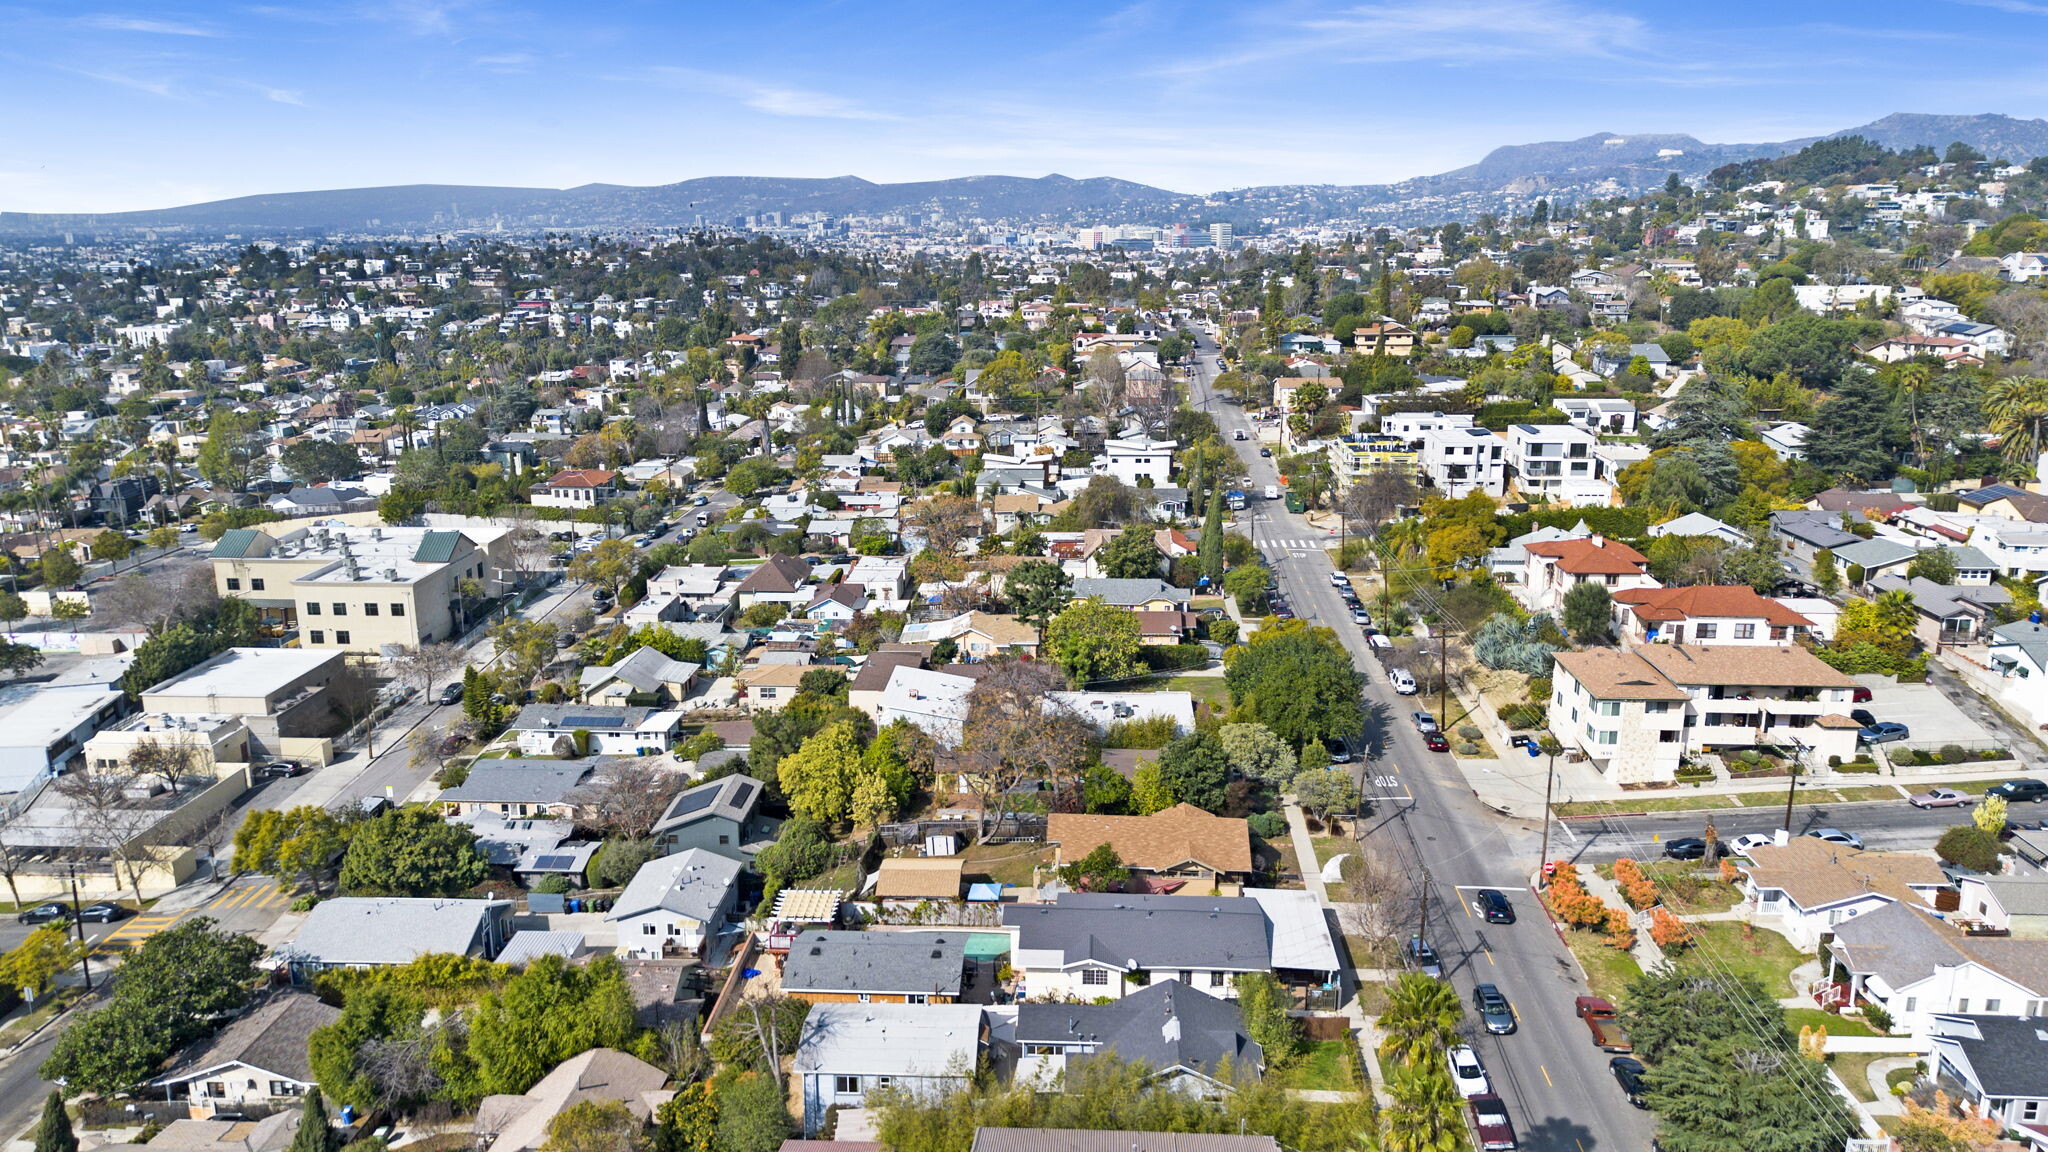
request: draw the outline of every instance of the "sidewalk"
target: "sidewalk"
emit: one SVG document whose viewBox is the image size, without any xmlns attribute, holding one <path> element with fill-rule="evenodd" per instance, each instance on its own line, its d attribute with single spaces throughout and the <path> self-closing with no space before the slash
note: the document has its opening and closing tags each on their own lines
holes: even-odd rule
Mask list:
<svg viewBox="0 0 2048 1152">
<path fill-rule="evenodd" d="M 1319 905 L 1325 908 L 1330 906 L 1326 885 L 1321 876 L 1322 862 L 1317 859 L 1303 810 L 1291 796 L 1284 799 L 1284 807 L 1296 855 L 1302 869 L 1304 886 L 1316 896 Z"/>
<path fill-rule="evenodd" d="M 1620 891 L 1614 882 L 1600 875 L 1596 869 L 1588 867 L 1580 871 L 1580 879 L 1587 891 L 1610 906 L 1628 911 L 1630 921 L 1635 930 L 1635 942 L 1630 951 L 1644 971 L 1651 971 L 1665 962 L 1666 957 L 1661 948 L 1649 936 L 1649 913 L 1632 910 L 1622 897 Z"/>
</svg>

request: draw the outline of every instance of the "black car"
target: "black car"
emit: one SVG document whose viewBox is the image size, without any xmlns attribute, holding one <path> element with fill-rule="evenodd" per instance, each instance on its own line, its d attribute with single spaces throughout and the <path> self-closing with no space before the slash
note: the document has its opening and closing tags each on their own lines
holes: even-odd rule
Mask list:
<svg viewBox="0 0 2048 1152">
<path fill-rule="evenodd" d="M 73 913 L 71 907 L 62 903 L 50 902 L 27 909 L 17 915 L 17 923 L 34 925 L 71 920 Z"/>
<path fill-rule="evenodd" d="M 444 706 L 459 703 L 462 699 L 464 692 L 463 686 L 459 681 L 448 685 L 440 692 L 437 698 L 439 704 Z"/>
<path fill-rule="evenodd" d="M 2037 779 L 2026 778 L 2006 781 L 1987 790 L 1986 796 L 1999 796 L 2009 802 L 2024 801 L 2038 803 L 2048 800 L 2048 783 Z"/>
<path fill-rule="evenodd" d="M 1610 1059 L 1609 1069 L 1629 1102 L 1637 1108 L 1648 1108 L 1645 1093 L 1645 1068 L 1641 1062 L 1631 1057 L 1620 1056 Z"/>
<path fill-rule="evenodd" d="M 1699 860 L 1705 857 L 1707 846 L 1702 838 L 1685 837 L 1669 841 L 1665 844 L 1664 855 L 1672 860 Z"/>
<path fill-rule="evenodd" d="M 1473 896 L 1471 905 L 1474 911 L 1481 915 L 1485 922 L 1499 924 L 1513 924 L 1516 920 L 1514 911 L 1506 896 L 1498 890 L 1487 888 L 1477 890 Z"/>
<path fill-rule="evenodd" d="M 117 902 L 103 901 L 88 906 L 80 910 L 78 918 L 82 921 L 101 923 L 111 923 L 125 918 L 131 914 L 130 910 Z"/>
<path fill-rule="evenodd" d="M 1866 709 L 1857 708 L 1850 711 L 1849 716 L 1861 727 L 1867 728 L 1875 726 L 1878 722 L 1872 713 Z"/>
</svg>

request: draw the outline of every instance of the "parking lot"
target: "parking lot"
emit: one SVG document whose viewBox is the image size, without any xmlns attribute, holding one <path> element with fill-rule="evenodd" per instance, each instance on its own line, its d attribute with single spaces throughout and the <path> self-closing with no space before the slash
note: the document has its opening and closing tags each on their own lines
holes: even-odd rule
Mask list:
<svg viewBox="0 0 2048 1152">
<path fill-rule="evenodd" d="M 1907 725 L 1911 732 L 1909 742 L 1915 746 L 1946 743 L 1954 743 L 1965 746 L 1995 743 L 2000 739 L 1976 719 L 1960 709 L 1936 687 L 1925 684 L 1901 684 L 1890 676 L 1879 674 L 1864 674 L 1851 677 L 1859 684 L 1871 690 L 1873 699 L 1856 707 L 1867 709 L 1881 722 L 1895 722 Z"/>
</svg>

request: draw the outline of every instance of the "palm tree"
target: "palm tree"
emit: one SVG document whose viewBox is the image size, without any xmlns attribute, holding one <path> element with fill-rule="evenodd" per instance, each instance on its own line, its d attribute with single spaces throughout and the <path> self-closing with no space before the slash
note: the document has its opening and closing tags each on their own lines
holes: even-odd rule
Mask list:
<svg viewBox="0 0 2048 1152">
<path fill-rule="evenodd" d="M 1985 391 L 1983 407 L 1990 420 L 1990 431 L 2003 439 L 2003 454 L 2010 464 L 2031 465 L 2048 444 L 2043 435 L 2043 422 L 2048 420 L 2048 379 L 2033 377 L 2011 377 L 1993 381 Z"/>
<path fill-rule="evenodd" d="M 1896 381 L 1907 397 L 1909 422 L 1916 465 L 1924 468 L 1926 464 L 1926 452 L 1917 407 L 1917 400 L 1921 392 L 1928 389 L 1936 378 L 1934 366 L 1920 360 L 1902 365 L 1896 375 Z"/>
<path fill-rule="evenodd" d="M 1378 1022 L 1383 1035 L 1382 1051 L 1389 1059 L 1410 1065 L 1433 1065 L 1444 1051 L 1455 1042 L 1463 1008 L 1456 991 L 1446 982 L 1414 972 L 1402 973 L 1389 995 L 1388 1006 Z"/>
<path fill-rule="evenodd" d="M 1391 1074 L 1387 1089 L 1394 1103 L 1381 1113 L 1383 1127 L 1382 1152 L 1457 1152 L 1468 1147 L 1464 1116 L 1464 1105 L 1443 1064 L 1438 1061 L 1399 1069 Z"/>
</svg>

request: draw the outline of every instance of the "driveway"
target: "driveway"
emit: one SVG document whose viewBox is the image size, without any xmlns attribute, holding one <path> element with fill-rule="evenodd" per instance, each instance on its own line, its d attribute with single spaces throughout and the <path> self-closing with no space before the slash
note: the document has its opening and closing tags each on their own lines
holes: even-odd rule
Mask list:
<svg viewBox="0 0 2048 1152">
<path fill-rule="evenodd" d="M 1995 742 L 2001 739 L 1971 715 L 1960 709 L 1939 688 L 1925 684 L 1901 684 L 1888 675 L 1864 674 L 1852 677 L 1858 684 L 1871 689 L 1873 700 L 1857 707 L 1869 710 L 1879 721 L 1905 723 L 1911 730 L 1910 743 L 1916 746 L 1947 743 L 1970 744 Z"/>
</svg>

